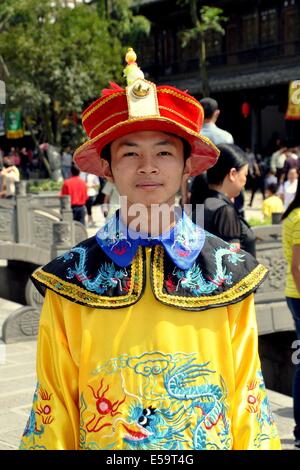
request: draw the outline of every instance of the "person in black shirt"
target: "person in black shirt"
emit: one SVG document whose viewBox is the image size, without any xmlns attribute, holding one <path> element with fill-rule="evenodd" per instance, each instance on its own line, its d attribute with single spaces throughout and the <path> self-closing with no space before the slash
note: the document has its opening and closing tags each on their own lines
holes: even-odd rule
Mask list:
<svg viewBox="0 0 300 470">
<path fill-rule="evenodd" d="M 220 151 L 220 155 L 216 164 L 207 171 L 207 177 L 208 191 L 203 184 L 202 191 L 205 195 L 204 208 L 204 226 L 205 230 L 242 249 L 250 253 L 255 257 L 255 235 L 246 221 L 237 210 L 234 204 L 234 198 L 238 196 L 246 183 L 248 168 L 248 162 L 247 157 L 243 150 L 235 145 L 221 144 L 217 147 Z"/>
</svg>

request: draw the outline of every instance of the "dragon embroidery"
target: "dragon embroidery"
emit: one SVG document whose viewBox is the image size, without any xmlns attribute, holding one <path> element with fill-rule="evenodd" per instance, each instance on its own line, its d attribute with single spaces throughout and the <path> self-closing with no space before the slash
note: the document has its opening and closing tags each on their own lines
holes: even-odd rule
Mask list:
<svg viewBox="0 0 300 470">
<path fill-rule="evenodd" d="M 230 246 L 225 248 L 221 247 L 216 249 L 214 254 L 215 258 L 216 270 L 215 275 L 206 279 L 199 265 L 196 263 L 189 269 L 185 270 L 181 270 L 175 267 L 173 270 L 172 274 L 165 282 L 168 291 L 177 292 L 180 287 L 188 290 L 193 294 L 197 296 L 204 294 L 210 294 L 224 284 L 230 286 L 233 282 L 233 277 L 231 272 L 228 272 L 227 267 L 222 264 L 223 258 L 226 255 L 229 262 L 234 265 L 244 261 L 244 254 L 238 253 L 236 249 Z M 174 284 L 172 277 L 178 280 Z"/>
<path fill-rule="evenodd" d="M 174 450 L 179 449 L 230 449 L 231 443 L 230 425 L 227 416 L 227 392 L 224 380 L 220 377 L 219 383 L 213 383 L 213 376 L 216 372 L 209 367 L 209 362 L 200 364 L 195 361 L 195 354 L 178 353 L 173 355 L 155 352 L 134 356 L 123 355 L 97 367 L 95 371 L 95 383 L 99 382 L 99 374 L 108 378 L 113 375 L 116 382 L 118 375 L 121 379 L 121 395 L 115 395 L 109 406 L 110 414 L 105 415 L 109 418 L 108 431 L 97 426 L 96 431 L 98 436 L 97 441 L 93 439 L 90 424 L 90 416 L 95 423 L 95 407 L 88 408 L 82 396 L 81 402 L 85 404 L 81 414 L 81 431 L 85 438 L 83 444 L 84 448 L 153 450 L 158 449 Z M 137 378 L 143 379 L 136 391 L 129 390 L 128 385 L 132 380 L 126 381 L 125 376 L 129 370 Z M 97 399 L 103 401 L 104 394 L 110 390 L 106 387 L 100 389 L 101 393 L 96 395 Z M 104 429 L 104 418 L 101 423 Z"/>
<path fill-rule="evenodd" d="M 111 288 L 119 287 L 120 291 L 128 292 L 129 288 L 129 282 L 127 270 L 125 268 L 121 269 L 116 269 L 115 264 L 106 262 L 101 265 L 96 275 L 92 280 L 85 268 L 87 260 L 87 252 L 86 248 L 78 246 L 80 247 L 75 247 L 61 257 L 64 262 L 73 260 L 75 252 L 79 255 L 79 261 L 75 263 L 74 267 L 68 267 L 66 271 L 66 278 L 70 280 L 74 278 L 78 281 L 82 283 L 85 288 L 91 292 L 94 292 L 98 294 L 102 294 Z M 121 284 L 124 278 L 125 283 Z"/>
</svg>

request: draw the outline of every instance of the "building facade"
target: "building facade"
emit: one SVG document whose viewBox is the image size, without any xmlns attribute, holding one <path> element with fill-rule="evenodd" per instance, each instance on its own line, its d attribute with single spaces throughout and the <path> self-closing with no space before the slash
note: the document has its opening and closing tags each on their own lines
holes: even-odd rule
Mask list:
<svg viewBox="0 0 300 470">
<path fill-rule="evenodd" d="M 290 146 L 300 144 L 300 121 L 286 121 L 284 118 L 287 107 L 289 81 L 300 79 L 300 0 L 215 0 L 206 4 L 222 8 L 227 19 L 223 24 L 225 31 L 224 35 L 211 31 L 206 34 L 207 66 L 211 96 L 218 100 L 221 111 L 219 124 L 233 134 L 236 142 L 243 147 L 247 146 L 266 155 L 270 154 L 277 138 L 285 139 Z M 160 83 L 166 81 L 201 98 L 202 92 L 199 59 L 199 45 L 196 40 L 183 49 L 181 41 L 181 34 L 184 29 L 191 27 L 189 7 L 181 8 L 176 0 L 144 1 L 140 11 L 152 21 L 151 35 L 141 45 L 139 52 L 143 58 L 143 67 L 149 77 Z"/>
</svg>

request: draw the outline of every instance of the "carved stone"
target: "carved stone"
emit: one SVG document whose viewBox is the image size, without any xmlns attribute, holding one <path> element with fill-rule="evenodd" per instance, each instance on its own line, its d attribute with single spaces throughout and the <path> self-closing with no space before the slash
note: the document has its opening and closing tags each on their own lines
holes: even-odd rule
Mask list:
<svg viewBox="0 0 300 470">
<path fill-rule="evenodd" d="M 267 278 L 263 284 L 258 288 L 255 296 L 256 312 L 259 330 L 259 334 L 263 335 L 280 331 L 294 331 L 294 324 L 285 300 L 285 292 L 284 294 L 287 262 L 284 257 L 282 246 L 282 225 L 273 225 L 271 226 L 254 227 L 254 231 L 257 237 L 257 260 L 269 269 L 269 273 Z"/>
<path fill-rule="evenodd" d="M 49 241 L 51 244 L 52 236 L 53 224 L 53 220 L 41 215 L 34 213 L 33 216 L 32 233 L 34 244 L 38 246 L 44 247 L 45 245 L 49 247 Z"/>
<path fill-rule="evenodd" d="M 27 305 L 31 306 L 38 311 L 40 311 L 42 307 L 44 302 L 44 298 L 38 291 L 34 285 L 30 278 L 29 278 L 26 284 L 25 291 L 25 296 Z"/>
<path fill-rule="evenodd" d="M 283 298 L 284 296 L 285 278 L 287 266 L 286 260 L 285 260 L 281 246 L 277 246 L 276 248 L 271 251 L 267 247 L 263 252 L 257 251 L 257 257 L 258 261 L 269 269 L 269 274 L 266 280 L 260 288 L 260 292 L 274 291 L 274 290 L 283 292 L 282 293 Z"/>
<path fill-rule="evenodd" d="M 15 209 L 13 208 L 1 208 L 0 206 L 0 240 L 5 241 L 14 241 L 15 239 L 16 226 L 14 225 L 16 224 L 15 219 Z"/>
<path fill-rule="evenodd" d="M 75 234 L 75 244 L 77 244 L 81 242 L 87 238 L 87 231 L 84 225 L 77 221 L 74 221 L 73 224 L 74 224 Z"/>
<path fill-rule="evenodd" d="M 71 230 L 70 226 L 67 222 L 61 221 L 63 222 L 58 222 L 53 224 L 53 243 L 56 245 L 70 246 L 71 242 Z"/>
<path fill-rule="evenodd" d="M 72 226 L 68 222 L 62 221 L 53 224 L 53 243 L 51 249 L 51 259 L 61 255 L 66 251 L 71 248 L 72 244 Z"/>
<path fill-rule="evenodd" d="M 21 307 L 8 317 L 4 322 L 2 331 L 3 339 L 5 343 L 14 343 L 12 342 L 31 340 L 35 339 L 38 333 L 40 313 L 32 307 Z"/>
</svg>

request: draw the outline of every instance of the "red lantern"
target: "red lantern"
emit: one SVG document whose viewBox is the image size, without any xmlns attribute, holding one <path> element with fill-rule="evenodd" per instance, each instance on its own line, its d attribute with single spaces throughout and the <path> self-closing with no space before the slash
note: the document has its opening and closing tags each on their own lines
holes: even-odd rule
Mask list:
<svg viewBox="0 0 300 470">
<path fill-rule="evenodd" d="M 241 110 L 243 117 L 246 118 L 250 115 L 250 104 L 248 102 L 244 102 L 242 105 Z"/>
</svg>

